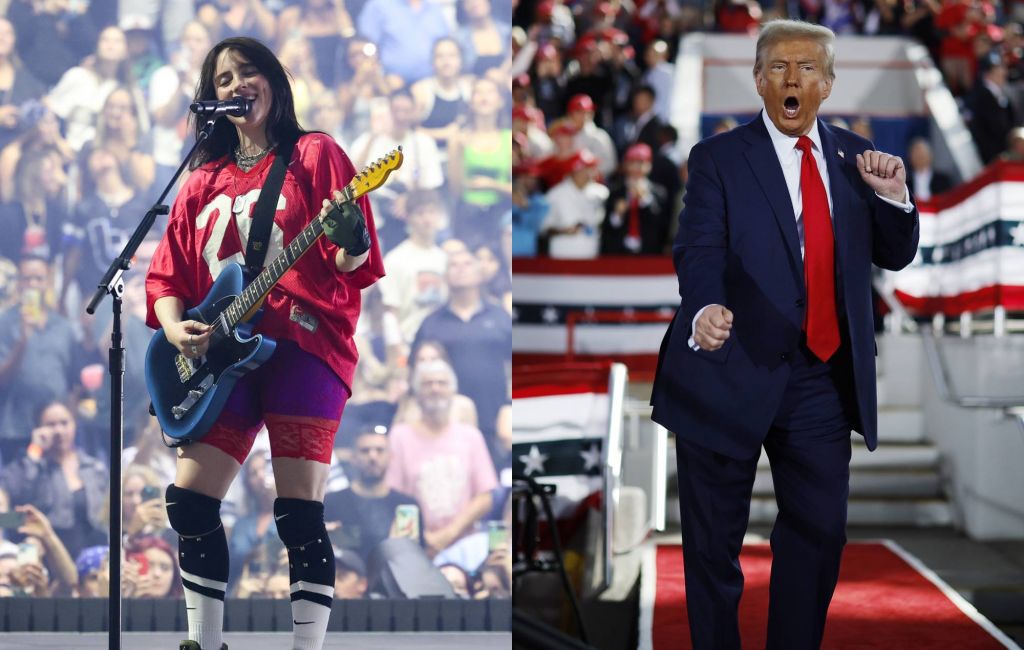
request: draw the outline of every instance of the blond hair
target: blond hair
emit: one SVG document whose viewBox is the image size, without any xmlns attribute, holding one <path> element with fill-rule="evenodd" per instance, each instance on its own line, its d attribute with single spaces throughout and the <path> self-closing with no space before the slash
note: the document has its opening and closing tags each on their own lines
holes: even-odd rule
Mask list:
<svg viewBox="0 0 1024 650">
<path fill-rule="evenodd" d="M 781 42 L 793 40 L 811 40 L 821 45 L 825 53 L 825 73 L 828 78 L 834 80 L 835 76 L 834 68 L 835 56 L 835 35 L 832 30 L 821 25 L 795 20 L 778 19 L 770 21 L 763 25 L 757 41 L 754 71 L 755 75 L 759 73 L 764 63 L 764 56 L 769 49 Z"/>
</svg>

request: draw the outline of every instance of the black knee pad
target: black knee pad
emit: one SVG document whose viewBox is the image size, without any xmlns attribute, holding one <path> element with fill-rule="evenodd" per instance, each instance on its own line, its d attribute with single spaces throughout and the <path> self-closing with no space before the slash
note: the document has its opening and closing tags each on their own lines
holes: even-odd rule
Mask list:
<svg viewBox="0 0 1024 650">
<path fill-rule="evenodd" d="M 214 598 L 224 600 L 224 589 L 208 581 L 226 583 L 228 579 L 228 547 L 219 512 L 221 501 L 217 499 L 172 484 L 168 486 L 166 493 L 168 518 L 172 528 L 178 533 L 178 557 L 184 588 Z"/>
<path fill-rule="evenodd" d="M 188 538 L 211 533 L 221 526 L 220 509 L 221 501 L 194 491 L 171 484 L 167 488 L 165 496 L 168 518 L 171 528 L 181 536 Z"/>
<path fill-rule="evenodd" d="M 287 498 L 276 498 L 274 505 L 275 520 L 279 535 L 285 546 L 289 548 L 299 547 L 324 536 L 320 533 L 325 530 L 324 521 L 324 506 L 321 502 Z"/>
<path fill-rule="evenodd" d="M 333 549 L 323 521 L 323 503 L 297 499 L 277 498 L 274 505 L 275 518 L 279 536 L 288 549 L 290 582 L 294 583 L 302 581 L 328 586 L 334 586 L 334 560 Z M 330 606 L 330 598 L 325 595 L 302 591 L 292 594 L 292 600 L 304 599 Z"/>
</svg>

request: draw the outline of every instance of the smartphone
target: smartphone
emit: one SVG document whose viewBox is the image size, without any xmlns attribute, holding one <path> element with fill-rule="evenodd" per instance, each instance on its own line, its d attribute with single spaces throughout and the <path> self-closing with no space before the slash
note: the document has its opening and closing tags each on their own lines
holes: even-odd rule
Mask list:
<svg viewBox="0 0 1024 650">
<path fill-rule="evenodd" d="M 488 552 L 490 553 L 495 551 L 508 549 L 508 531 L 503 521 L 490 521 L 488 524 Z"/>
<path fill-rule="evenodd" d="M 419 510 L 418 506 L 410 504 L 397 505 L 395 514 L 396 528 L 399 536 L 410 538 L 418 542 L 420 538 L 419 523 Z"/>
<path fill-rule="evenodd" d="M 37 289 L 25 289 L 22 293 L 21 307 L 23 315 L 28 319 L 34 321 L 39 321 L 42 317 L 42 293 Z"/>
<path fill-rule="evenodd" d="M 159 487 L 147 485 L 142 488 L 141 493 L 141 499 L 143 502 L 152 500 L 161 497 L 161 491 Z"/>
<path fill-rule="evenodd" d="M 19 566 L 31 564 L 37 564 L 39 561 L 39 547 L 31 543 L 22 543 L 18 545 L 17 561 Z"/>
<path fill-rule="evenodd" d="M 149 565 L 146 556 L 141 553 L 130 554 L 128 559 L 138 564 L 138 575 L 143 576 L 148 574 Z"/>
<path fill-rule="evenodd" d="M 25 514 L 21 512 L 13 511 L 0 513 L 0 528 L 5 529 L 17 529 L 23 525 L 25 520 Z"/>
</svg>

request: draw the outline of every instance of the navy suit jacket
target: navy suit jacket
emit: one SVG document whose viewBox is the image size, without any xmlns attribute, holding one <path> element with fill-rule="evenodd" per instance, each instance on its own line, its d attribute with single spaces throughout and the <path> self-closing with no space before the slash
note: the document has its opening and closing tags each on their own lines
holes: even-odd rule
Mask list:
<svg viewBox="0 0 1024 650">
<path fill-rule="evenodd" d="M 700 142 L 690 152 L 687 191 L 673 252 L 682 301 L 663 341 L 651 400 L 654 420 L 685 439 L 736 459 L 756 456 L 778 409 L 790 374 L 790 358 L 800 346 L 806 294 L 796 221 L 782 169 L 761 115 L 731 131 Z M 836 245 L 837 290 L 843 340 L 853 358 L 853 382 L 858 419 L 854 428 L 864 435 L 869 450 L 877 446 L 875 354 L 871 288 L 872 264 L 895 271 L 911 263 L 916 253 L 919 235 L 917 210 L 907 213 L 879 199 L 859 176 L 855 155 L 874 148 L 868 139 L 817 121 L 830 184 Z M 716 351 L 693 351 L 687 344 L 696 311 L 709 304 L 722 304 L 734 313 L 731 337 Z"/>
</svg>

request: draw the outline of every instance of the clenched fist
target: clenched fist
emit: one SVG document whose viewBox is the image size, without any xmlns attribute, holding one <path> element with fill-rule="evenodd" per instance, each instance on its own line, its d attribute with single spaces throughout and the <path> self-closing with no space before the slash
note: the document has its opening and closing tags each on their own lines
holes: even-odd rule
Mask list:
<svg viewBox="0 0 1024 650">
<path fill-rule="evenodd" d="M 879 195 L 890 200 L 901 203 L 907 201 L 906 190 L 906 172 L 904 164 L 900 157 L 887 154 L 883 152 L 869 150 L 856 156 L 857 168 L 862 178 L 869 187 Z"/>
<path fill-rule="evenodd" d="M 705 309 L 697 320 L 693 335 L 693 339 L 702 350 L 713 351 L 720 349 L 729 337 L 733 322 L 733 313 L 722 305 L 711 305 Z"/>
</svg>

